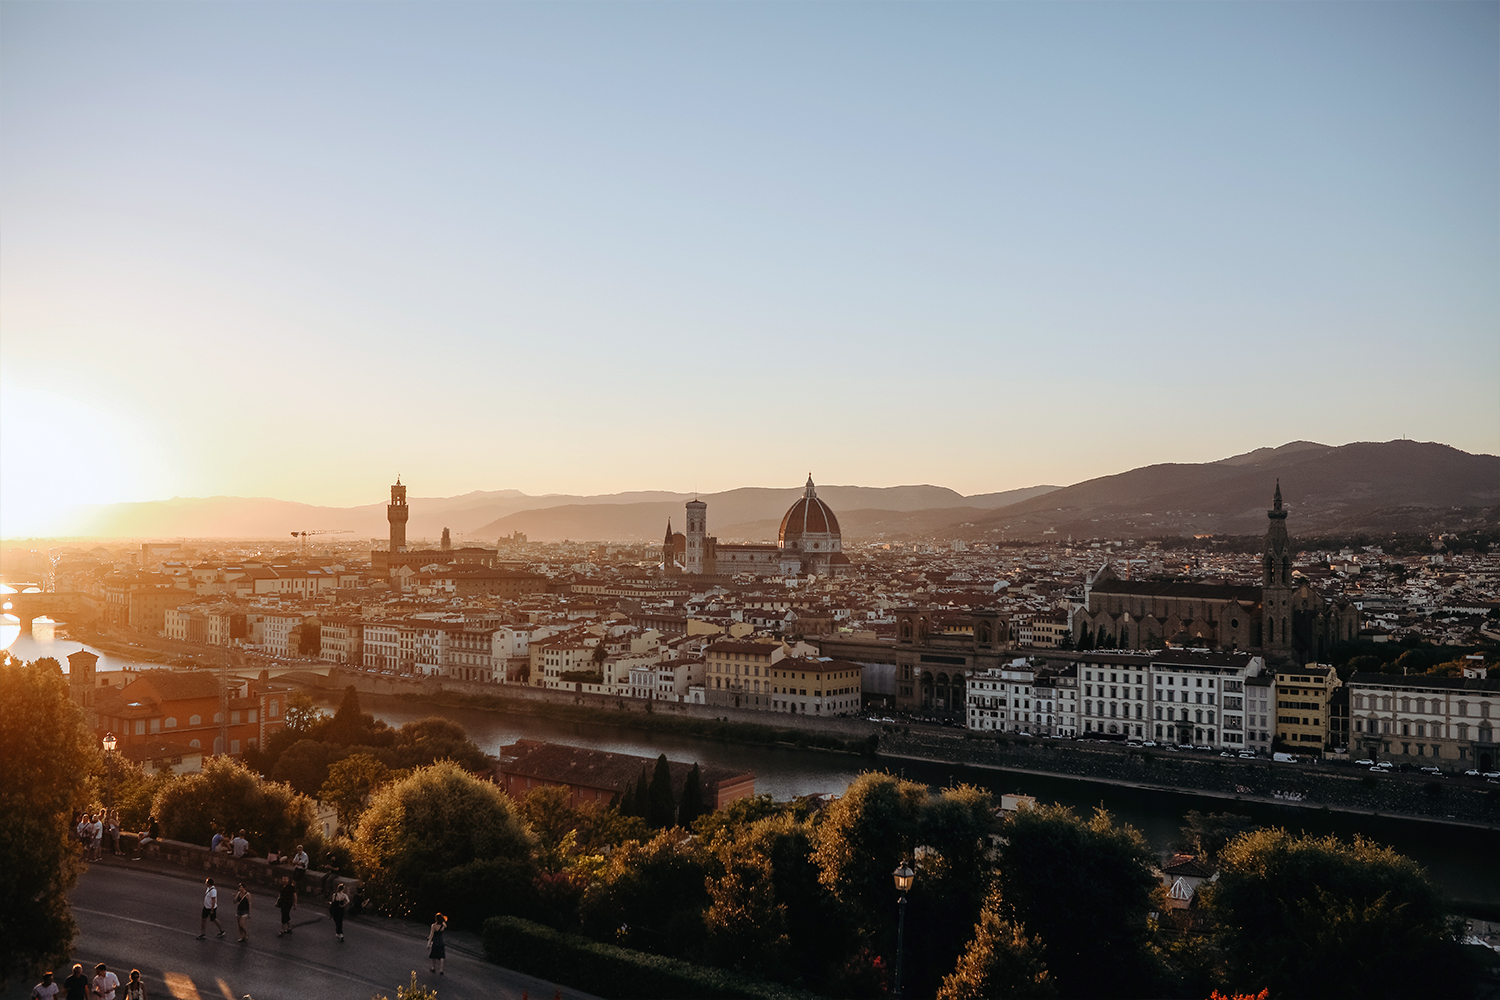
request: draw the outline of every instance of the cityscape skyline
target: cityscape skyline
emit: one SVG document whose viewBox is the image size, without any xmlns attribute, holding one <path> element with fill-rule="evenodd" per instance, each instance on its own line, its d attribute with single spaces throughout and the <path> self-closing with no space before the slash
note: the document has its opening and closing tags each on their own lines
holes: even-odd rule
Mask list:
<svg viewBox="0 0 1500 1000">
<path fill-rule="evenodd" d="M 1500 264 L 1495 5 L 980 7 L 267 7 L 7 7 L 1 14 L 0 350 L 5 533 L 22 535 L 62 505 L 237 494 L 352 506 L 399 470 L 433 496 L 505 487 L 539 495 L 799 483 L 811 466 L 828 483 L 939 484 L 969 494 L 1086 480 L 1158 462 L 1202 462 L 1291 441 L 1433 440 L 1475 453 L 1500 453 Z"/>
</svg>

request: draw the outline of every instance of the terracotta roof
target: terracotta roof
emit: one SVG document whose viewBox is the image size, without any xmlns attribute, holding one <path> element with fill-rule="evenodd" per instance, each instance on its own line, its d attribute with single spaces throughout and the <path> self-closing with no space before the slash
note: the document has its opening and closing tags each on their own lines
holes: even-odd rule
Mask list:
<svg viewBox="0 0 1500 1000">
<path fill-rule="evenodd" d="M 1126 581 L 1115 579 L 1106 579 L 1095 583 L 1090 590 L 1094 593 L 1151 597 L 1184 598 L 1208 600 L 1236 600 L 1249 604 L 1259 604 L 1263 598 L 1261 587 L 1225 585 L 1174 581 Z"/>
<path fill-rule="evenodd" d="M 180 744 L 162 741 L 130 743 L 120 747 L 120 753 L 131 761 L 138 763 L 173 757 L 184 757 L 194 755 L 202 755 L 205 751 Z"/>
<path fill-rule="evenodd" d="M 810 475 L 806 485 L 804 497 L 800 499 L 788 510 L 781 523 L 778 536 L 780 542 L 784 544 L 789 536 L 796 538 L 804 534 L 815 533 L 840 534 L 840 529 L 836 518 L 830 508 L 816 496 L 814 485 Z"/>
</svg>

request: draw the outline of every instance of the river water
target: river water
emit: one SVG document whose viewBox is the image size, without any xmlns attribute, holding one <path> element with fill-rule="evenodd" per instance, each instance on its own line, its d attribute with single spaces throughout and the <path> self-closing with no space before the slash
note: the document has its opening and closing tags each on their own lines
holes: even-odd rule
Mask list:
<svg viewBox="0 0 1500 1000">
<path fill-rule="evenodd" d="M 1140 830 L 1159 854 L 1170 854 L 1185 813 L 1192 808 L 1205 812 L 1231 811 L 1248 816 L 1257 823 L 1316 835 L 1335 834 L 1348 840 L 1358 833 L 1388 845 L 1418 861 L 1453 900 L 1458 912 L 1493 912 L 1500 900 L 1500 865 L 1496 861 L 1500 835 L 1490 830 L 1248 802 L 1230 802 L 1184 794 L 1122 787 L 1093 781 L 950 765 L 899 761 L 781 747 L 744 746 L 706 739 L 645 732 L 617 726 L 567 722 L 481 710 L 420 705 L 399 699 L 363 697 L 364 708 L 392 726 L 438 714 L 462 725 L 478 745 L 491 755 L 520 738 L 552 741 L 647 757 L 666 752 L 669 758 L 752 771 L 757 775 L 756 790 L 780 800 L 818 792 L 840 794 L 859 773 L 871 769 L 889 770 L 936 788 L 964 782 L 985 788 L 997 795 L 1011 792 L 1032 795 L 1042 802 L 1058 802 L 1086 814 L 1098 805 Z M 39 621 L 31 635 L 20 635 L 17 625 L 0 625 L 0 645 L 25 661 L 52 655 L 65 667 L 67 654 L 86 648 L 100 656 L 97 670 L 155 667 L 144 650 L 141 659 L 109 653 L 57 636 L 52 626 Z M 322 706 L 331 712 L 336 702 L 328 701 Z"/>
</svg>

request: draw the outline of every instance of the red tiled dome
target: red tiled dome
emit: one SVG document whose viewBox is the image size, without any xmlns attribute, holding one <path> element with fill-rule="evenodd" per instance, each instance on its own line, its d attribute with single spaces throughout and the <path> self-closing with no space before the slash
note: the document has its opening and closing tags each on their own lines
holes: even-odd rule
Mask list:
<svg viewBox="0 0 1500 1000">
<path fill-rule="evenodd" d="M 816 494 L 810 476 L 805 495 L 790 508 L 782 519 L 778 536 L 779 541 L 784 547 L 789 537 L 795 539 L 805 534 L 841 534 L 837 519 L 832 511 Z"/>
</svg>

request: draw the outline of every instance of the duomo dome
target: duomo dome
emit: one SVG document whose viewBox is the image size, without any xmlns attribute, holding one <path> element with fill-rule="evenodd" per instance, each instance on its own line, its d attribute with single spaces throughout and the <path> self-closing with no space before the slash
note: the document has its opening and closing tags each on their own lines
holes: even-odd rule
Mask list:
<svg viewBox="0 0 1500 1000">
<path fill-rule="evenodd" d="M 817 495 L 811 475 L 808 476 L 804 496 L 794 503 L 781 520 L 778 536 L 778 546 L 782 551 L 783 572 L 820 575 L 841 574 L 849 561 L 842 553 L 841 531 L 835 514 Z M 801 563 L 794 570 L 791 563 Z"/>
</svg>

